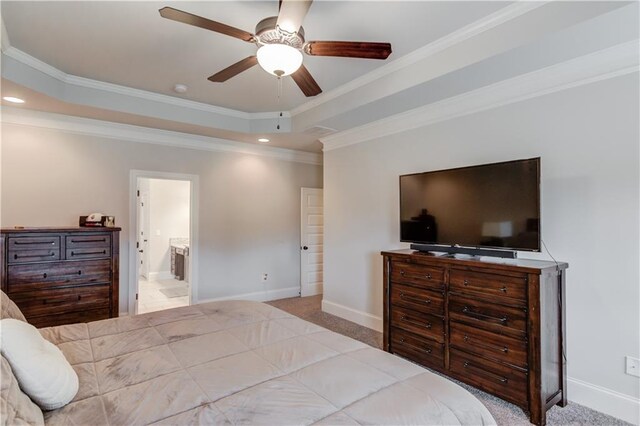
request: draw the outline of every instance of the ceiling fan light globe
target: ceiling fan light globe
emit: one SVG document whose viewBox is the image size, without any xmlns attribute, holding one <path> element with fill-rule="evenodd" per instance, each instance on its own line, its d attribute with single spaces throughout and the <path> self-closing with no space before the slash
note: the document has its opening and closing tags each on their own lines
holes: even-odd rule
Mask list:
<svg viewBox="0 0 640 426">
<path fill-rule="evenodd" d="M 257 57 L 259 65 L 267 72 L 278 77 L 290 75 L 299 69 L 302 63 L 303 59 L 302 53 L 296 48 L 283 44 L 267 44 L 260 47 L 257 52 Z"/>
</svg>

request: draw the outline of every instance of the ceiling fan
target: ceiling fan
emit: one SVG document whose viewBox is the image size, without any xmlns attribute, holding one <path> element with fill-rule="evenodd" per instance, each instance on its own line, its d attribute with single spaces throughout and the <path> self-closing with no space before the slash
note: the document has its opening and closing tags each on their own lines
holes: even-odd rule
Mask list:
<svg viewBox="0 0 640 426">
<path fill-rule="evenodd" d="M 391 43 L 338 41 L 305 41 L 305 35 L 302 23 L 311 5 L 312 0 L 279 0 L 279 15 L 262 19 L 256 26 L 255 35 L 237 28 L 170 7 L 159 9 L 160 15 L 164 18 L 184 23 L 240 39 L 246 42 L 258 45 L 257 55 L 250 56 L 216 73 L 207 79 L 213 82 L 223 82 L 258 64 L 266 71 L 278 77 L 290 75 L 298 86 L 307 97 L 318 95 L 322 90 L 304 65 L 302 52 L 314 56 L 329 56 L 374 59 L 386 59 L 391 53 Z"/>
</svg>

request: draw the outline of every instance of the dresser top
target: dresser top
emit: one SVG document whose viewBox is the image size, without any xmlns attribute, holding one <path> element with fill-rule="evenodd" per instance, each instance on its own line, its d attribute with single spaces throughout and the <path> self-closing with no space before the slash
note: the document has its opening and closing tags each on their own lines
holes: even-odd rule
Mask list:
<svg viewBox="0 0 640 426">
<path fill-rule="evenodd" d="M 411 258 L 418 261 L 422 260 L 431 263 L 450 264 L 480 267 L 490 267 L 498 269 L 511 269 L 516 268 L 537 271 L 556 269 L 564 269 L 568 268 L 568 263 L 542 260 L 528 259 L 519 258 L 513 259 L 506 259 L 483 256 L 479 258 L 455 258 L 443 256 L 439 256 L 410 249 L 382 251 L 382 255 L 400 258 Z"/>
<path fill-rule="evenodd" d="M 34 227 L 4 228 L 0 229 L 0 233 L 4 234 L 21 233 L 21 234 L 28 233 L 51 233 L 62 232 L 66 233 L 81 232 L 111 232 L 120 231 L 121 227 L 77 227 L 70 226 L 68 227 Z"/>
</svg>

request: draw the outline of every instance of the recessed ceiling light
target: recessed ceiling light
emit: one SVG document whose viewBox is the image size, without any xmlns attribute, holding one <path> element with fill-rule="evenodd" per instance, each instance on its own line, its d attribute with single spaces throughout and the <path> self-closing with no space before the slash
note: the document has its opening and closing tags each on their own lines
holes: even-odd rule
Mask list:
<svg viewBox="0 0 640 426">
<path fill-rule="evenodd" d="M 265 138 L 259 138 L 258 140 L 259 142 L 266 143 L 270 141 L 269 139 Z"/>
<path fill-rule="evenodd" d="M 188 88 L 186 85 L 182 84 L 176 84 L 174 87 L 174 91 L 178 93 L 184 93 L 186 92 Z"/>
<path fill-rule="evenodd" d="M 2 98 L 9 102 L 22 104 L 22 103 L 26 102 L 24 100 L 16 97 L 6 96 Z"/>
</svg>

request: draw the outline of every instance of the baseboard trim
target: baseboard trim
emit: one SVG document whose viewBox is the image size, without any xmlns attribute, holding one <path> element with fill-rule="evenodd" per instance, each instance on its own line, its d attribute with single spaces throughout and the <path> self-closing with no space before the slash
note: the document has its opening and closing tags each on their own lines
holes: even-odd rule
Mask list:
<svg viewBox="0 0 640 426">
<path fill-rule="evenodd" d="M 383 322 L 382 318 L 335 303 L 324 299 L 322 302 L 322 311 L 334 315 L 379 332 L 382 332 L 383 328 Z"/>
<path fill-rule="evenodd" d="M 149 275 L 149 281 L 153 281 L 167 279 L 171 279 L 176 277 L 169 271 L 160 271 L 158 272 L 150 272 Z"/>
<path fill-rule="evenodd" d="M 294 297 L 299 297 L 300 287 L 296 286 L 287 288 L 270 290 L 240 294 L 228 296 L 198 300 L 197 304 L 219 301 L 232 300 L 244 300 L 257 301 L 261 302 Z"/>
<path fill-rule="evenodd" d="M 583 405 L 595 410 L 612 416 L 636 425 L 640 425 L 640 399 L 606 388 L 577 379 L 568 377 L 568 399 L 572 402 Z"/>
<path fill-rule="evenodd" d="M 302 287 L 301 288 L 301 297 L 304 297 L 318 295 L 323 293 L 323 284 L 321 283 L 316 283 L 318 284 L 313 284 Z"/>
</svg>

